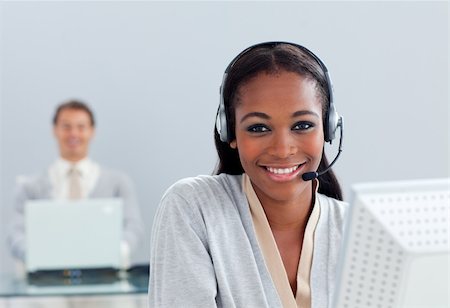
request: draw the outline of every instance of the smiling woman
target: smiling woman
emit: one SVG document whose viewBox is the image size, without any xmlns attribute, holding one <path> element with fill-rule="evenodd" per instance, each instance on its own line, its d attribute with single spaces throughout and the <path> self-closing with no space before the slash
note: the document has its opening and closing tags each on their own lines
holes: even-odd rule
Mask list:
<svg viewBox="0 0 450 308">
<path fill-rule="evenodd" d="M 323 149 L 326 141 L 331 142 L 341 121 L 334 108 L 330 80 L 325 65 L 305 47 L 290 43 L 275 42 L 255 45 L 244 51 L 233 60 L 225 71 L 215 131 L 215 141 L 220 160 L 216 175 L 185 179 L 172 186 L 163 197 L 153 225 L 149 291 L 150 307 L 327 307 L 334 291 L 333 283 L 346 206 L 342 201 L 340 186 L 328 165 Z M 318 179 L 304 180 L 302 174 L 320 171 Z"/>
<path fill-rule="evenodd" d="M 293 44 L 275 44 L 278 47 L 271 50 L 267 47 L 274 44 L 267 43 L 251 47 L 245 50 L 233 60 L 227 68 L 222 86 L 222 99 L 221 106 L 226 129 L 220 129 L 215 132 L 215 141 L 220 160 L 217 173 L 240 174 L 244 173 L 238 153 L 227 145 L 235 136 L 236 120 L 236 109 L 240 105 L 242 93 L 241 88 L 246 87 L 250 80 L 263 73 L 267 75 L 278 76 L 282 71 L 296 74 L 298 78 L 302 76 L 303 82 L 312 83 L 309 92 L 302 93 L 303 97 L 309 93 L 311 99 L 315 97 L 312 101 L 317 101 L 321 109 L 321 114 L 323 129 L 324 141 L 331 142 L 334 138 L 338 124 L 339 118 L 335 110 L 331 81 L 326 67 L 320 59 L 306 48 Z M 342 201 L 342 194 L 340 186 L 331 170 L 320 177 L 319 192 Z M 311 170 L 326 171 L 329 164 L 323 152 L 319 167 Z M 294 112 L 298 115 L 312 112 L 306 110 L 302 111 L 298 110 Z M 282 108 L 281 101 L 275 101 L 275 107 Z M 225 101 L 227 104 L 225 109 Z"/>
</svg>

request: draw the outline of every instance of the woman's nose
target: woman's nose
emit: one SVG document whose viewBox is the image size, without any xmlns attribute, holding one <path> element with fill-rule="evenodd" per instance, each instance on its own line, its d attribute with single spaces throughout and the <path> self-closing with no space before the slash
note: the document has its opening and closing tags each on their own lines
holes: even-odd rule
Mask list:
<svg viewBox="0 0 450 308">
<path fill-rule="evenodd" d="M 297 149 L 294 138 L 288 133 L 281 133 L 277 134 L 274 134 L 269 147 L 269 154 L 275 157 L 280 158 L 286 158 L 293 155 L 297 153 Z"/>
</svg>

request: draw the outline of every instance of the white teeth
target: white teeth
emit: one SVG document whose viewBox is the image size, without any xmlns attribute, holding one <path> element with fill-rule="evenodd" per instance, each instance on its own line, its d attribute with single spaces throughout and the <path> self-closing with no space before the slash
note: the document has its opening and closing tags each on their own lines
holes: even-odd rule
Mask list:
<svg viewBox="0 0 450 308">
<path fill-rule="evenodd" d="M 296 170 L 299 166 L 294 166 L 296 167 L 286 168 L 278 168 L 266 167 L 267 170 L 272 173 L 277 174 L 286 174 L 291 173 Z"/>
</svg>

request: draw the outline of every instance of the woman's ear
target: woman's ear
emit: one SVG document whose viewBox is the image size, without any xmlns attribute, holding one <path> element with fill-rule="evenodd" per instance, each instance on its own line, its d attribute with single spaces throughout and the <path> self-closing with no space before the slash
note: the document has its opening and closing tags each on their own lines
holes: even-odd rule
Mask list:
<svg viewBox="0 0 450 308">
<path fill-rule="evenodd" d="M 236 140 L 234 140 L 229 143 L 229 144 L 231 148 L 236 149 L 237 149 L 237 145 Z"/>
</svg>

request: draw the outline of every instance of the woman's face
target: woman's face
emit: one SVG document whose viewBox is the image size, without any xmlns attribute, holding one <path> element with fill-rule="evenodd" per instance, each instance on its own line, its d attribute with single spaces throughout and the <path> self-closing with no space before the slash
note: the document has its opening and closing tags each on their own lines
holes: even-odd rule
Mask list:
<svg viewBox="0 0 450 308">
<path fill-rule="evenodd" d="M 262 203 L 269 200 L 280 202 L 298 201 L 310 195 L 311 183 L 302 180 L 301 175 L 306 172 L 317 170 L 321 159 L 324 142 L 322 119 L 322 107 L 316 91 L 314 82 L 303 77 L 296 73 L 282 71 L 276 74 L 261 73 L 240 87 L 235 112 L 236 132 L 236 139 L 231 142 L 230 146 L 237 148 L 243 168 L 252 181 L 254 189 Z M 308 188 L 308 194 L 303 194 L 304 190 Z"/>
</svg>

